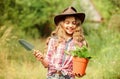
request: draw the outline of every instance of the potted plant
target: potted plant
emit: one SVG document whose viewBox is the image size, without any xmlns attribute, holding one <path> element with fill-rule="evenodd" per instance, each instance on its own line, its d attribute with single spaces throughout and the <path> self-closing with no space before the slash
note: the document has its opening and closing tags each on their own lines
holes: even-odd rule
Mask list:
<svg viewBox="0 0 120 79">
<path fill-rule="evenodd" d="M 70 51 L 70 53 L 73 57 L 73 73 L 76 74 L 80 74 L 81 76 L 85 74 L 85 71 L 90 58 L 91 58 L 90 54 L 87 47 L 86 46 L 78 47 L 80 46 L 75 46 L 75 50 Z"/>
</svg>

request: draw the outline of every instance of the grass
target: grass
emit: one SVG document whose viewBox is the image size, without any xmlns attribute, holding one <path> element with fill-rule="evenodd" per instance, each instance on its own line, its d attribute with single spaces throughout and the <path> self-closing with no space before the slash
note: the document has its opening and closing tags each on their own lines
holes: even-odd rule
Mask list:
<svg viewBox="0 0 120 79">
<path fill-rule="evenodd" d="M 90 51 L 92 55 L 92 59 L 90 60 L 86 71 L 86 75 L 80 79 L 120 79 L 120 67 L 119 69 L 120 63 L 119 64 L 120 58 L 119 56 L 120 52 L 120 48 L 119 50 L 120 44 L 120 37 L 119 32 L 115 31 L 107 30 L 107 29 L 105 26 L 103 29 L 103 27 L 96 30 L 93 30 L 89 32 L 91 34 L 86 35 L 86 39 L 88 40 Z M 44 68 L 39 61 L 38 62 L 30 51 L 26 51 L 18 42 L 18 38 L 19 39 L 17 36 L 13 36 L 10 32 L 12 31 L 8 30 L 5 30 L 8 32 L 1 32 L 3 33 L 1 37 L 5 37 L 1 39 L 0 40 L 1 41 L 3 41 L 0 44 L 0 79 L 45 79 L 46 77 L 47 69 Z M 35 39 L 37 40 L 29 39 L 25 39 L 27 40 L 33 44 L 35 45 L 36 49 L 41 49 L 41 51 L 44 51 L 45 41 L 45 39 Z M 75 78 L 78 79 L 80 78 Z M 9 27 L 8 29 L 10 29 Z"/>
<path fill-rule="evenodd" d="M 1 58 L 0 59 L 0 79 L 45 79 L 46 75 L 46 70 L 41 64 L 39 61 L 37 61 L 31 52 L 32 51 L 27 51 L 21 46 L 19 44 L 16 38 L 14 41 L 14 45 L 13 42 L 5 43 L 4 44 L 6 45 L 1 45 L 0 48 L 1 48 L 0 53 Z M 44 42 L 42 42 L 40 47 L 43 48 L 42 43 Z M 36 41 L 38 42 L 41 40 Z M 35 45 L 35 42 L 34 43 Z M 3 46 L 5 47 L 2 47 Z M 36 47 L 37 49 L 37 46 Z"/>
<path fill-rule="evenodd" d="M 5 79 L 44 79 L 46 76 L 46 71 L 43 67 L 39 62 L 34 63 L 28 62 L 24 62 L 20 64 L 19 64 L 14 61 L 13 60 L 10 64 L 9 62 L 10 67 L 8 66 L 5 73 Z"/>
<path fill-rule="evenodd" d="M 0 47 L 0 79 L 45 79 L 46 77 L 46 69 L 44 69 L 40 62 L 36 60 L 31 51 L 26 51 L 18 42 L 19 37 L 15 36 L 15 34 L 11 35 L 12 31 L 11 27 L 7 28 L 0 28 L 0 36 L 1 34 L 0 42 L 1 40 Z M 27 40 L 29 41 L 33 44 L 35 45 L 36 49 L 40 49 L 42 50 L 44 46 L 43 46 L 45 42 L 44 39 L 40 40 Z M 6 27 L 5 25 L 4 27 Z M 6 29 L 8 30 L 5 30 Z"/>
</svg>

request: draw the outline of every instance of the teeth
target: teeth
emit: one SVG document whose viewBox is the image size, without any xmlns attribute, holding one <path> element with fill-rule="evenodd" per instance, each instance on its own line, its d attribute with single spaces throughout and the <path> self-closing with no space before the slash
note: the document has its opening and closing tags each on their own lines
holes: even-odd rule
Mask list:
<svg viewBox="0 0 120 79">
<path fill-rule="evenodd" d="M 73 30 L 71 29 L 70 29 L 68 30 Z"/>
</svg>

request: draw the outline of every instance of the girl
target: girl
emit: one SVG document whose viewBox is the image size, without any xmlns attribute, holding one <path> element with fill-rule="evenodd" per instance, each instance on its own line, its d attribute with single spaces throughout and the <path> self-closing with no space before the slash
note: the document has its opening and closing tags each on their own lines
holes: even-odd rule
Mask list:
<svg viewBox="0 0 120 79">
<path fill-rule="evenodd" d="M 85 16 L 85 14 L 83 13 L 77 13 L 76 9 L 73 7 L 68 7 L 68 8 L 64 10 L 61 14 L 54 17 L 54 23 L 55 21 L 56 28 L 51 34 L 51 35 L 48 40 L 47 44 L 48 44 L 47 52 L 46 56 L 43 56 L 42 53 L 36 50 L 35 52 L 34 50 L 34 54 L 37 59 L 42 62 L 43 66 L 48 69 L 47 79 L 73 79 L 76 77 L 74 76 L 81 77 L 81 75 L 79 74 L 73 74 L 72 71 L 73 67 L 72 69 L 72 56 L 68 55 L 65 54 L 65 51 L 69 52 L 70 51 L 75 49 L 75 46 L 76 44 L 80 46 L 81 48 L 83 45 L 87 45 L 87 44 L 84 37 L 83 32 L 81 25 L 83 23 Z"/>
</svg>

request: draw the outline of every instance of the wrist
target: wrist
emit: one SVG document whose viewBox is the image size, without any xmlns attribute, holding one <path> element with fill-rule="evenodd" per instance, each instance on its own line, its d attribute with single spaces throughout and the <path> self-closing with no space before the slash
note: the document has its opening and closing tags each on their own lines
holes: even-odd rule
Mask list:
<svg viewBox="0 0 120 79">
<path fill-rule="evenodd" d="M 40 59 L 41 63 L 44 59 L 44 57 L 40 57 L 39 61 Z"/>
</svg>

